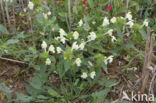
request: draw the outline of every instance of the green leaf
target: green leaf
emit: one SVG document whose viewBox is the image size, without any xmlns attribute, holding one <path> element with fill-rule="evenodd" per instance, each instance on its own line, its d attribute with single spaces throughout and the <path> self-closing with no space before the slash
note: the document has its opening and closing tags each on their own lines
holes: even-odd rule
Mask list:
<svg viewBox="0 0 156 103">
<path fill-rule="evenodd" d="M 8 30 L 1 24 L 0 25 L 0 32 L 2 32 L 2 34 L 9 34 Z"/>
<path fill-rule="evenodd" d="M 141 33 L 139 34 L 141 34 L 143 39 L 146 40 L 147 36 L 147 33 L 142 29 L 138 31 Z"/>
<path fill-rule="evenodd" d="M 19 101 L 23 103 L 28 103 L 32 101 L 34 99 L 32 97 L 24 95 L 25 94 L 20 93 L 16 93 L 17 99 Z"/>
<path fill-rule="evenodd" d="M 88 0 L 88 3 L 91 9 L 95 8 L 94 7 L 94 3 L 93 0 Z"/>
<path fill-rule="evenodd" d="M 102 102 L 110 91 L 111 89 L 112 88 L 107 88 L 98 92 L 92 93 L 91 95 L 93 98 L 95 103 L 96 102 Z"/>
<path fill-rule="evenodd" d="M 49 94 L 55 97 L 61 97 L 55 90 L 51 89 L 49 89 L 48 92 Z"/>
<path fill-rule="evenodd" d="M 107 81 L 108 81 L 108 77 L 104 77 L 102 80 L 98 81 L 99 85 L 104 86 Z"/>
<path fill-rule="evenodd" d="M 36 89 L 41 89 L 42 83 L 39 77 L 37 76 L 36 76 L 32 78 L 30 82 L 30 85 Z"/>
<path fill-rule="evenodd" d="M 8 42 L 8 44 L 15 44 L 19 42 L 19 40 L 17 39 L 10 39 L 6 42 Z"/>
<path fill-rule="evenodd" d="M 0 90 L 1 90 L 7 93 L 11 93 L 13 91 L 11 90 L 7 87 L 1 84 L 0 85 Z"/>
<path fill-rule="evenodd" d="M 115 80 L 108 80 L 105 84 L 106 87 L 111 87 L 117 84 L 118 82 Z"/>
</svg>

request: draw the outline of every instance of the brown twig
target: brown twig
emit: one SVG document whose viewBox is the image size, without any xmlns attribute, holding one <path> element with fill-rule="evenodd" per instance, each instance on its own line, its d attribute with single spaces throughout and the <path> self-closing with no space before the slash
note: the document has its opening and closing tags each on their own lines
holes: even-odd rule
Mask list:
<svg viewBox="0 0 156 103">
<path fill-rule="evenodd" d="M 3 4 L 3 0 L 1 0 L 1 8 L 3 21 L 5 28 L 6 26 L 6 22 L 4 12 Z"/>
<path fill-rule="evenodd" d="M 0 58 L 2 60 L 4 60 L 16 63 L 24 64 L 28 64 L 22 61 L 12 59 L 1 57 Z"/>
<path fill-rule="evenodd" d="M 69 31 L 71 31 L 71 23 L 72 25 L 71 16 L 71 0 L 68 0 L 68 8 L 69 20 Z"/>
<path fill-rule="evenodd" d="M 150 83 L 149 90 L 149 94 L 154 94 L 153 90 L 154 88 L 154 82 L 156 75 L 156 66 L 152 69 L 155 69 L 153 71 L 153 75 Z"/>
<path fill-rule="evenodd" d="M 53 12 L 53 16 L 55 16 L 55 0 L 52 0 L 52 6 Z"/>
<path fill-rule="evenodd" d="M 5 9 L 7 17 L 7 19 L 9 27 L 11 27 L 10 18 L 8 9 L 7 0 L 5 0 Z"/>
</svg>

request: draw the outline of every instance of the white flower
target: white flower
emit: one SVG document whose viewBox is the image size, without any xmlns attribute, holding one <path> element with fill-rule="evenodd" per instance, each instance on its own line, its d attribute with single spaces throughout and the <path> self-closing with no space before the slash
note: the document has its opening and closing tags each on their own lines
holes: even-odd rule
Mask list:
<svg viewBox="0 0 156 103">
<path fill-rule="evenodd" d="M 58 54 L 60 54 L 63 50 L 59 47 L 56 48 Z"/>
<path fill-rule="evenodd" d="M 105 17 L 103 21 L 103 24 L 101 25 L 105 26 L 109 25 L 109 21 L 107 17 Z"/>
<path fill-rule="evenodd" d="M 81 76 L 81 78 L 86 79 L 87 77 L 87 73 L 83 72 Z"/>
<path fill-rule="evenodd" d="M 132 20 L 128 22 L 127 21 L 127 25 L 131 26 L 129 27 L 132 28 L 134 24 Z"/>
<path fill-rule="evenodd" d="M 25 8 L 22 10 L 25 12 L 28 10 Z"/>
<path fill-rule="evenodd" d="M 104 57 L 104 62 L 107 66 L 108 62 L 111 63 L 112 63 L 114 55 L 113 57 L 112 55 L 110 56 L 107 58 L 108 57 Z"/>
<path fill-rule="evenodd" d="M 50 10 L 47 14 L 47 15 L 51 15 L 51 14 Z"/>
<path fill-rule="evenodd" d="M 104 58 L 104 62 L 107 66 L 108 63 L 106 55 Z"/>
<path fill-rule="evenodd" d="M 115 23 L 116 21 L 116 17 L 113 17 L 111 20 L 112 23 Z"/>
<path fill-rule="evenodd" d="M 82 50 L 84 49 L 86 43 L 84 41 L 79 45 L 79 49 Z"/>
<path fill-rule="evenodd" d="M 29 1 L 28 6 L 29 9 L 33 10 L 34 6 L 33 2 Z"/>
<path fill-rule="evenodd" d="M 73 34 L 74 39 L 77 40 L 79 36 L 79 34 L 76 30 Z"/>
<path fill-rule="evenodd" d="M 44 18 L 47 19 L 48 17 L 46 13 L 43 13 Z"/>
<path fill-rule="evenodd" d="M 112 55 L 108 57 L 107 60 L 109 63 L 112 63 L 114 55 L 113 57 Z"/>
<path fill-rule="evenodd" d="M 115 36 L 111 36 L 112 40 L 112 42 L 116 41 L 116 37 Z"/>
<path fill-rule="evenodd" d="M 60 41 L 64 44 L 65 44 L 66 38 L 62 36 L 61 38 L 60 36 Z"/>
<path fill-rule="evenodd" d="M 47 45 L 47 44 L 44 40 L 41 45 L 42 49 L 45 49 L 46 51 Z"/>
<path fill-rule="evenodd" d="M 108 30 L 107 34 L 109 34 L 109 36 L 112 36 L 113 30 L 114 29 L 109 29 L 111 30 Z"/>
<path fill-rule="evenodd" d="M 66 32 L 62 29 L 59 30 L 60 34 L 60 37 L 65 36 L 67 36 Z"/>
<path fill-rule="evenodd" d="M 149 19 L 145 19 L 143 23 L 144 24 L 142 25 L 147 27 L 149 23 L 148 20 Z"/>
<path fill-rule="evenodd" d="M 94 21 L 92 21 L 92 24 L 96 24 L 96 22 Z"/>
<path fill-rule="evenodd" d="M 96 72 L 94 71 L 90 73 L 90 76 L 93 80 L 96 75 Z"/>
<path fill-rule="evenodd" d="M 75 61 L 75 62 L 78 67 L 81 66 L 81 59 L 79 58 L 78 57 Z"/>
<path fill-rule="evenodd" d="M 50 65 L 51 64 L 51 60 L 48 58 L 47 58 L 45 63 L 47 64 L 45 65 Z"/>
<path fill-rule="evenodd" d="M 79 49 L 79 45 L 78 47 L 77 42 L 74 42 L 72 45 L 72 50 L 75 50 L 73 49 L 78 50 Z"/>
<path fill-rule="evenodd" d="M 128 12 L 126 15 L 126 17 L 128 20 L 132 20 L 132 17 L 131 12 Z"/>
<path fill-rule="evenodd" d="M 82 18 L 78 23 L 79 25 L 80 28 L 83 24 Z"/>
<path fill-rule="evenodd" d="M 97 39 L 96 38 L 96 34 L 94 32 L 90 32 L 90 35 L 88 37 L 89 41 Z"/>
<path fill-rule="evenodd" d="M 49 50 L 50 52 L 55 53 L 55 49 L 53 45 L 50 45 Z"/>
<path fill-rule="evenodd" d="M 88 60 L 89 67 L 92 67 L 94 65 L 89 61 Z"/>
</svg>

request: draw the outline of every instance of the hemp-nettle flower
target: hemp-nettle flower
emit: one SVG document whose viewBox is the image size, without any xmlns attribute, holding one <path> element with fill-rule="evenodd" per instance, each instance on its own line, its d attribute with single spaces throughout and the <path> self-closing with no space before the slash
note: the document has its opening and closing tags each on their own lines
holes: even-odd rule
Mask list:
<svg viewBox="0 0 156 103">
<path fill-rule="evenodd" d="M 112 63 L 113 59 L 114 56 L 112 55 L 108 57 L 107 60 L 109 63 Z"/>
<path fill-rule="evenodd" d="M 32 10 L 33 10 L 34 6 L 33 2 L 29 1 L 28 6 L 29 9 Z"/>
<path fill-rule="evenodd" d="M 107 66 L 108 63 L 106 55 L 104 58 L 104 62 Z"/>
<path fill-rule="evenodd" d="M 90 32 L 90 35 L 88 37 L 89 41 L 97 39 L 96 38 L 96 34 L 94 32 Z"/>
<path fill-rule="evenodd" d="M 78 44 L 77 46 L 77 41 L 73 43 L 72 46 L 72 50 L 75 50 L 73 49 L 78 50 L 79 48 Z"/>
<path fill-rule="evenodd" d="M 86 79 L 87 77 L 87 73 L 83 72 L 81 76 L 81 78 Z"/>
<path fill-rule="evenodd" d="M 147 27 L 149 23 L 148 19 L 145 19 L 143 23 L 144 24 L 142 25 Z"/>
<path fill-rule="evenodd" d="M 61 38 L 60 36 L 60 41 L 64 44 L 65 44 L 66 38 L 62 36 Z"/>
<path fill-rule="evenodd" d="M 25 8 L 22 10 L 25 12 L 28 10 Z"/>
<path fill-rule="evenodd" d="M 108 36 L 112 36 L 113 30 L 114 29 L 109 29 L 107 33 L 108 34 L 110 35 Z"/>
<path fill-rule="evenodd" d="M 113 17 L 110 21 L 112 22 L 110 23 L 115 23 L 116 21 L 116 17 Z"/>
<path fill-rule="evenodd" d="M 86 43 L 83 41 L 82 42 L 79 46 L 79 49 L 82 50 L 84 49 Z"/>
<path fill-rule="evenodd" d="M 88 60 L 89 67 L 92 67 L 94 65 L 89 61 Z"/>
<path fill-rule="evenodd" d="M 46 51 L 47 45 L 47 44 L 44 40 L 41 45 L 42 49 L 45 49 Z"/>
<path fill-rule="evenodd" d="M 94 71 L 90 73 L 90 76 L 93 80 L 96 75 L 96 72 Z"/>
<path fill-rule="evenodd" d="M 50 52 L 55 53 L 55 49 L 53 45 L 50 45 L 49 50 Z"/>
<path fill-rule="evenodd" d="M 134 24 L 132 19 L 131 21 L 127 22 L 127 25 L 131 26 L 129 27 L 132 28 Z"/>
<path fill-rule="evenodd" d="M 73 34 L 74 39 L 77 40 L 79 36 L 79 34 L 76 30 Z"/>
<path fill-rule="evenodd" d="M 126 17 L 128 20 L 132 20 L 132 17 L 131 12 L 128 12 L 126 15 Z"/>
<path fill-rule="evenodd" d="M 63 50 L 59 47 L 56 48 L 58 54 L 60 54 Z"/>
<path fill-rule="evenodd" d="M 60 37 L 65 36 L 67 36 L 67 34 L 62 28 L 58 31 L 60 32 Z"/>
<path fill-rule="evenodd" d="M 111 36 L 112 40 L 112 42 L 116 41 L 116 37 L 115 36 Z"/>
<path fill-rule="evenodd" d="M 83 24 L 82 18 L 78 23 L 79 25 L 80 28 Z"/>
<path fill-rule="evenodd" d="M 79 58 L 78 57 L 75 61 L 75 63 L 78 67 L 81 66 L 81 59 Z"/>
<path fill-rule="evenodd" d="M 50 10 L 47 14 L 47 15 L 51 15 L 51 14 Z"/>
<path fill-rule="evenodd" d="M 51 64 L 51 60 L 48 58 L 47 58 L 45 63 L 47 64 L 45 65 L 50 65 Z"/>
<path fill-rule="evenodd" d="M 92 24 L 96 24 L 96 21 L 92 21 Z"/>
<path fill-rule="evenodd" d="M 103 21 L 103 24 L 101 25 L 105 26 L 109 25 L 109 20 L 106 16 Z"/>
<path fill-rule="evenodd" d="M 46 13 L 43 13 L 43 16 L 46 20 L 48 17 Z"/>
</svg>

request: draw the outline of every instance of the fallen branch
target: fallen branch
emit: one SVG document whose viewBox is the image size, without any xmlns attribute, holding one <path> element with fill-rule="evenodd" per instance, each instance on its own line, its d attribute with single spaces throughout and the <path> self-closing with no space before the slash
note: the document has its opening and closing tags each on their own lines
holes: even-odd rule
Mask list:
<svg viewBox="0 0 156 103">
<path fill-rule="evenodd" d="M 12 59 L 1 57 L 0 58 L 2 60 L 4 60 L 16 63 L 24 64 L 28 64 L 22 61 Z"/>
</svg>

